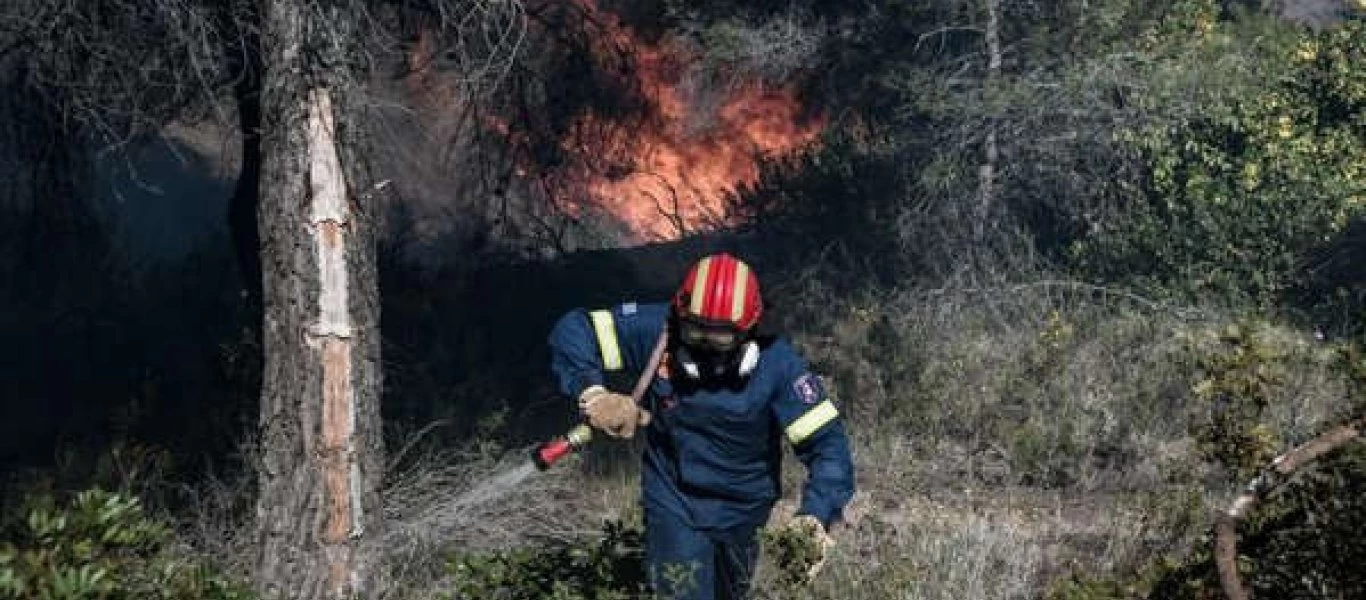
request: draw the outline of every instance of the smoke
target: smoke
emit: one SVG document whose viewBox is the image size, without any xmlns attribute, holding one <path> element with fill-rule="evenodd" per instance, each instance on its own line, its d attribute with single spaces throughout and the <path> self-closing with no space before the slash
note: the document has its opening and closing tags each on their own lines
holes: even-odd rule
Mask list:
<svg viewBox="0 0 1366 600">
<path fill-rule="evenodd" d="M 1325 27 L 1341 21 L 1346 10 L 1349 0 L 1282 0 L 1279 4 L 1280 15 L 1289 20 L 1314 27 Z"/>
</svg>

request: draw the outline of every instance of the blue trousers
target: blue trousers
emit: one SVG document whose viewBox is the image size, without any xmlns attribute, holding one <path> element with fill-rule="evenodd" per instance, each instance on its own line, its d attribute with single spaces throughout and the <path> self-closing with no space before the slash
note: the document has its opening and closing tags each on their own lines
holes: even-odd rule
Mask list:
<svg viewBox="0 0 1366 600">
<path fill-rule="evenodd" d="M 695 530 L 665 511 L 647 506 L 645 510 L 646 554 L 652 584 L 657 597 L 667 600 L 738 600 L 747 598 L 759 551 L 758 524 L 726 530 Z"/>
</svg>

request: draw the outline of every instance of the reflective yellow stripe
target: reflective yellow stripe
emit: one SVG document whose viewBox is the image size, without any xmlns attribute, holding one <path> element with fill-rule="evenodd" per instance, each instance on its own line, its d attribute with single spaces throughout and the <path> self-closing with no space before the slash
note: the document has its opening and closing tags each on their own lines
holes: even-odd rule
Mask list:
<svg viewBox="0 0 1366 600">
<path fill-rule="evenodd" d="M 591 311 L 590 315 L 596 334 L 604 368 L 610 371 L 622 369 L 623 362 L 615 330 L 613 318 L 610 312 L 605 310 Z"/>
<path fill-rule="evenodd" d="M 791 444 L 798 444 L 809 437 L 821 428 L 836 418 L 839 414 L 833 403 L 827 399 L 808 411 L 786 428 L 785 433 Z"/>
<path fill-rule="evenodd" d="M 745 305 L 745 297 L 747 292 L 748 274 L 748 266 L 742 262 L 738 262 L 736 268 L 735 279 L 733 285 L 733 295 L 731 309 L 731 320 L 738 324 L 743 316 Z"/>
<path fill-rule="evenodd" d="M 708 291 L 706 284 L 709 273 L 711 257 L 706 257 L 699 262 L 694 280 L 690 301 L 690 312 L 694 315 L 701 315 L 703 310 L 704 304 Z"/>
</svg>

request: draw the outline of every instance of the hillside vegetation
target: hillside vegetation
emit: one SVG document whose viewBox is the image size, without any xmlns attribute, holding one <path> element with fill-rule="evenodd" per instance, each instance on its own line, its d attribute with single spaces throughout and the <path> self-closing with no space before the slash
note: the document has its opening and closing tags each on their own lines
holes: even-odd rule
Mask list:
<svg viewBox="0 0 1366 600">
<path fill-rule="evenodd" d="M 1212 560 L 1214 516 L 1274 457 L 1366 409 L 1366 4 L 1341 1 L 1308 26 L 1276 2 L 1202 0 L 763 2 L 600 2 L 641 37 L 691 48 L 690 92 L 698 102 L 741 82 L 773 81 L 797 90 L 803 106 L 826 119 L 818 144 L 762 163 L 762 177 L 725 199 L 725 227 L 657 244 L 630 246 L 601 215 L 545 217 L 522 186 L 484 183 L 471 155 L 505 173 L 572 163 L 556 137 L 586 114 L 633 114 L 640 91 L 602 84 L 614 67 L 587 53 L 595 22 L 566 21 L 534 33 L 485 108 L 497 126 L 476 135 L 454 124 L 455 156 L 400 167 L 397 153 L 378 158 L 403 190 L 381 255 L 388 473 L 385 488 L 387 598 L 616 600 L 644 595 L 634 444 L 602 441 L 553 470 L 504 489 L 488 484 L 524 462 L 531 445 L 570 426 L 575 416 L 550 385 L 543 339 L 563 309 L 662 298 L 698 252 L 728 248 L 751 260 L 762 278 L 772 326 L 788 333 L 835 393 L 854 440 L 860 492 L 835 535 L 838 546 L 822 574 L 807 584 L 776 558 L 794 542 L 769 535 L 758 575 L 760 598 L 1070 600 L 1222 598 Z M 7 441 L 0 520 L 0 598 L 249 598 L 254 441 L 260 351 L 233 272 L 230 245 L 221 231 L 205 235 L 196 251 L 171 263 L 133 257 L 110 226 L 73 202 L 68 211 L 0 203 L 0 289 Z M 1256 598 L 1366 598 L 1366 448 L 1357 440 L 1298 475 L 1240 529 L 1240 570 Z M 789 505 L 804 475 L 794 458 L 786 471 Z M 423 123 L 379 119 L 380 138 Z M 0 165 L 30 160 L 0 138 Z M 32 193 L 84 196 L 77 185 Z M 8 115 L 6 128 L 40 127 Z"/>
</svg>

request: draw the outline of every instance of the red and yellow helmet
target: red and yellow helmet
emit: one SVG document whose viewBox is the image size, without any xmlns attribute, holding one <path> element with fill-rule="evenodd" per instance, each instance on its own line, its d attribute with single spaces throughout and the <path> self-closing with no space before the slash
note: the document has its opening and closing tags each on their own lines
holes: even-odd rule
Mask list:
<svg viewBox="0 0 1366 600">
<path fill-rule="evenodd" d="M 758 279 L 746 263 L 727 253 L 719 253 L 702 258 L 690 268 L 672 303 L 675 315 L 682 319 L 714 326 L 726 326 L 741 332 L 748 332 L 757 324 L 763 310 Z"/>
</svg>

